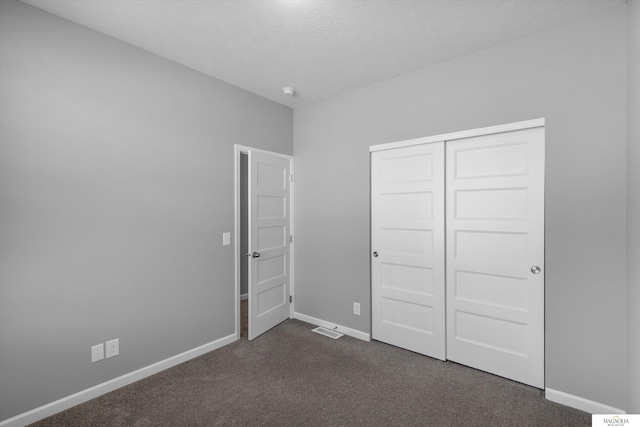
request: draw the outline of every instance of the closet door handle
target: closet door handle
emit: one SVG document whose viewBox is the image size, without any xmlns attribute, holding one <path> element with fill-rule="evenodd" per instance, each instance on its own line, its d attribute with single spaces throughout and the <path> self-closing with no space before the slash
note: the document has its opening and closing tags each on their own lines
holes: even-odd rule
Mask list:
<svg viewBox="0 0 640 427">
<path fill-rule="evenodd" d="M 378 255 L 379 255 L 377 251 L 374 251 L 373 254 L 374 257 L 378 257 Z"/>
<path fill-rule="evenodd" d="M 253 252 L 252 255 L 253 258 L 258 258 L 260 257 L 260 253 L 256 252 Z"/>
<path fill-rule="evenodd" d="M 541 272 L 541 268 L 538 266 L 532 266 L 531 268 L 531 272 L 534 274 L 539 274 Z"/>
</svg>

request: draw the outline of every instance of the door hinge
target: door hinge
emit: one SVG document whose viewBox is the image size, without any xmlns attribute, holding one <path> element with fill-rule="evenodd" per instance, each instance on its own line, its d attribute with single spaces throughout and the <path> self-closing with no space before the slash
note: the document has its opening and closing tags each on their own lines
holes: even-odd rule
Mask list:
<svg viewBox="0 0 640 427">
<path fill-rule="evenodd" d="M 289 182 L 293 182 L 293 174 L 289 174 Z"/>
<path fill-rule="evenodd" d="M 292 303 L 293 299 L 292 295 L 290 295 L 290 303 Z"/>
<path fill-rule="evenodd" d="M 290 235 L 289 240 L 291 242 L 293 242 L 293 235 Z"/>
</svg>

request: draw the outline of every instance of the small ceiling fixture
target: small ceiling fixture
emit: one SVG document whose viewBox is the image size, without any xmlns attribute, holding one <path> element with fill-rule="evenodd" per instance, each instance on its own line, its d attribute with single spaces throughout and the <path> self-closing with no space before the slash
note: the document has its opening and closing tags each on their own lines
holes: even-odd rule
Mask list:
<svg viewBox="0 0 640 427">
<path fill-rule="evenodd" d="M 288 96 L 292 96 L 295 94 L 295 90 L 291 87 L 284 87 L 282 90 L 284 94 L 284 95 Z"/>
</svg>

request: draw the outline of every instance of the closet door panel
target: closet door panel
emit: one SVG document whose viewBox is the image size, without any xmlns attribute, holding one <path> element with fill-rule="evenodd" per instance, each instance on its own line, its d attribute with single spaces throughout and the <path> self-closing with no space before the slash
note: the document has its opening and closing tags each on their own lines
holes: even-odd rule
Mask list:
<svg viewBox="0 0 640 427">
<path fill-rule="evenodd" d="M 423 354 L 445 360 L 445 299 L 444 280 L 445 276 L 444 259 L 444 143 L 437 143 L 373 152 L 371 160 L 372 170 L 372 338 Z"/>
<path fill-rule="evenodd" d="M 446 142 L 447 256 L 446 289 L 447 319 L 447 359 L 541 388 L 544 383 L 544 128 L 527 129 Z M 534 266 L 539 267 L 539 273 L 531 272 Z"/>
</svg>

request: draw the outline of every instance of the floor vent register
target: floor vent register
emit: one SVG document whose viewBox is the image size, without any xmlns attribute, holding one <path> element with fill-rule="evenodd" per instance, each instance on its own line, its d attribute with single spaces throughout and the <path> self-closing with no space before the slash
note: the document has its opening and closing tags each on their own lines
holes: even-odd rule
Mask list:
<svg viewBox="0 0 640 427">
<path fill-rule="evenodd" d="M 328 337 L 333 339 L 337 339 L 345 335 L 336 331 L 332 330 L 322 327 L 318 327 L 312 330 L 312 331 L 317 333 Z"/>
</svg>

